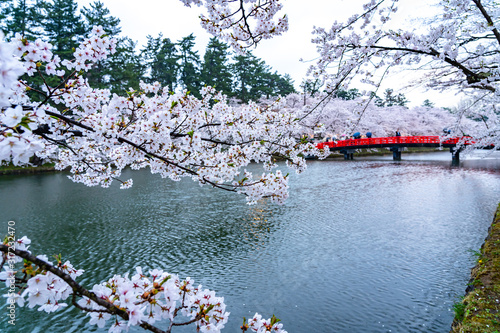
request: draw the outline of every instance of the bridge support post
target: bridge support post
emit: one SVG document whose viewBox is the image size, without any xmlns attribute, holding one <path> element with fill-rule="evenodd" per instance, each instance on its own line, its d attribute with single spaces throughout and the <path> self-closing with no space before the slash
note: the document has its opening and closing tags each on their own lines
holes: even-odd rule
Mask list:
<svg viewBox="0 0 500 333">
<path fill-rule="evenodd" d="M 343 149 L 339 151 L 343 154 L 344 154 L 344 159 L 347 160 L 353 160 L 353 155 L 355 151 L 354 149 Z"/>
<path fill-rule="evenodd" d="M 450 147 L 450 151 L 452 155 L 452 165 L 454 166 L 458 166 L 460 162 L 460 149 L 456 149 L 456 147 Z"/>
<path fill-rule="evenodd" d="M 396 161 L 400 161 L 401 159 L 401 153 L 403 150 L 403 148 L 396 146 L 392 147 L 391 146 L 390 151 L 394 152 L 393 153 L 393 160 Z"/>
</svg>

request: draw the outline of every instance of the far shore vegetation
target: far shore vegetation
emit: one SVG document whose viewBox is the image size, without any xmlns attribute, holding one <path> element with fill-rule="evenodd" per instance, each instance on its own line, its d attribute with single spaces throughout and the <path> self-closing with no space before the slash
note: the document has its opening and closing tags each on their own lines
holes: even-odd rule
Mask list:
<svg viewBox="0 0 500 333">
<path fill-rule="evenodd" d="M 0 166 L 0 175 L 22 174 L 39 173 L 44 172 L 55 171 L 54 167 L 55 163 L 44 163 L 44 164 L 37 166 L 15 166 L 12 164 L 4 165 Z"/>
</svg>

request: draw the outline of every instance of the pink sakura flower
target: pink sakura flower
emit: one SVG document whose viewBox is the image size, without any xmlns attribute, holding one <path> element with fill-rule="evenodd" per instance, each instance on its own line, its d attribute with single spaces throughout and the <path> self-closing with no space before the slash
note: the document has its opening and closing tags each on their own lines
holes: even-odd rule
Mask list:
<svg viewBox="0 0 500 333">
<path fill-rule="evenodd" d="M 98 312 L 92 312 L 89 314 L 91 318 L 92 319 L 88 322 L 92 325 L 96 325 L 100 328 L 104 328 L 105 324 L 106 326 L 106 321 L 111 318 L 111 314 L 107 313 Z"/>
<path fill-rule="evenodd" d="M 140 324 L 142 321 L 147 319 L 147 318 L 144 314 L 144 309 L 145 311 L 146 307 L 139 309 L 139 307 L 135 307 L 128 311 L 129 318 L 128 322 L 128 326 L 134 326 Z"/>
<path fill-rule="evenodd" d="M 28 289 L 29 293 L 28 301 L 30 309 L 31 308 L 35 307 L 34 306 L 46 304 L 49 298 L 49 293 L 47 289 L 45 288 L 43 289 L 36 288 L 32 289 Z"/>
<path fill-rule="evenodd" d="M 31 245 L 31 240 L 25 236 L 21 237 L 23 238 L 17 240 L 16 243 L 16 249 L 26 251 L 29 245 L 30 243 Z"/>
<path fill-rule="evenodd" d="M 43 274 L 39 274 L 29 279 L 27 283 L 29 289 L 38 289 L 36 288 L 43 290 L 47 288 L 48 284 L 46 275 Z"/>
<path fill-rule="evenodd" d="M 0 114 L 0 123 L 8 127 L 14 127 L 18 125 L 22 120 L 24 116 L 24 112 L 23 111 L 22 106 L 17 106 L 14 108 L 8 108 Z"/>
<path fill-rule="evenodd" d="M 19 293 L 9 293 L 9 294 L 2 295 L 7 298 L 7 303 L 10 304 L 16 303 L 18 306 L 23 307 L 25 302 L 24 298 L 23 296 L 18 294 Z"/>
<path fill-rule="evenodd" d="M 127 329 L 127 326 L 128 327 L 124 321 L 115 321 L 115 322 L 111 327 L 108 332 L 111 333 L 119 333 L 123 330 Z"/>
</svg>

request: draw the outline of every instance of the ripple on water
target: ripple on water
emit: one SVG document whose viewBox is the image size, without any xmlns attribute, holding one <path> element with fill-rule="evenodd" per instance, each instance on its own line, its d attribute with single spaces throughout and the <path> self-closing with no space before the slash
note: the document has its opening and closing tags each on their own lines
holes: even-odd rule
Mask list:
<svg viewBox="0 0 500 333">
<path fill-rule="evenodd" d="M 5 206 L 0 208 L 1 220 L 15 219 L 19 233 L 31 235 L 33 248 L 49 254 L 60 252 L 87 273 L 80 281 L 87 286 L 133 270 L 138 264 L 146 269 L 159 267 L 183 277 L 188 276 L 225 297 L 231 316 L 226 331 L 237 332 L 242 316 L 251 317 L 257 310 L 265 316 L 278 315 L 289 332 L 331 331 L 336 332 L 443 332 L 451 326 L 452 314 L 449 310 L 458 295 L 463 294 L 473 260 L 468 250 L 478 248 L 483 241 L 500 193 L 498 171 L 448 167 L 449 162 L 364 160 L 360 161 L 326 161 L 309 163 L 308 171 L 300 176 L 290 175 L 291 196 L 284 206 L 278 206 L 263 202 L 249 207 L 241 197 L 199 186 L 189 181 L 173 183 L 142 172 L 136 174 L 133 188 L 129 190 L 88 188 L 71 183 L 59 174 L 0 179 L 0 195 Z M 27 332 L 105 332 L 87 325 L 88 318 L 72 309 L 53 314 L 50 321 L 36 310 L 23 309 L 29 315 L 16 326 Z M 8 325 L 2 317 L 0 331 Z"/>
</svg>

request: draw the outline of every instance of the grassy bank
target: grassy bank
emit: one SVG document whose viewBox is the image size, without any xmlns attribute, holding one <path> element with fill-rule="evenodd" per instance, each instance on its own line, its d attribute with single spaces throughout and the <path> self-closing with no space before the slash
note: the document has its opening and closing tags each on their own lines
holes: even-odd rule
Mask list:
<svg viewBox="0 0 500 333">
<path fill-rule="evenodd" d="M 485 241 L 479 252 L 475 253 L 477 256 L 477 261 L 476 266 L 472 269 L 470 281 L 466 290 L 466 294 L 462 301 L 454 304 L 455 316 L 451 332 L 455 333 L 478 332 L 484 333 L 491 332 L 500 332 L 500 205 L 499 205 Z"/>
<path fill-rule="evenodd" d="M 29 174 L 40 173 L 44 172 L 55 171 L 54 165 L 56 165 L 53 163 L 47 163 L 40 166 L 32 167 L 25 167 L 15 166 L 11 164 L 4 166 L 0 166 L 0 175 L 21 174 Z"/>
</svg>

